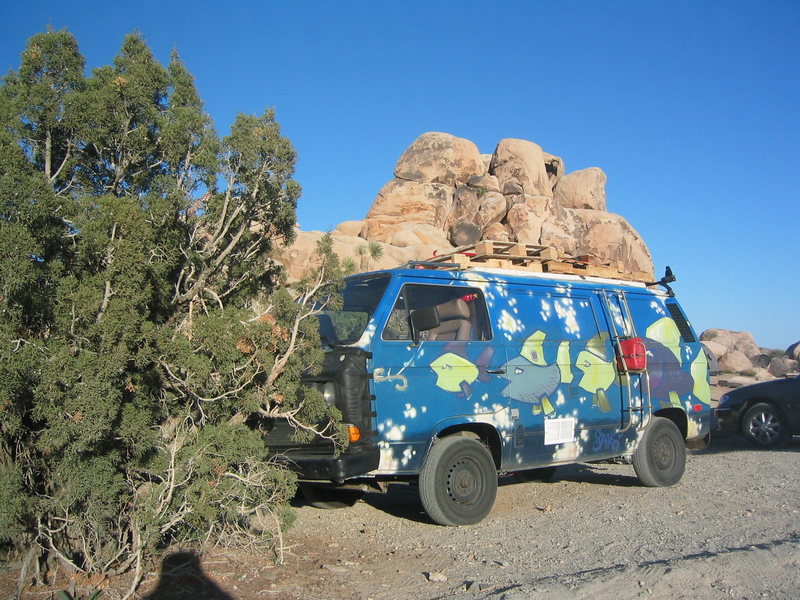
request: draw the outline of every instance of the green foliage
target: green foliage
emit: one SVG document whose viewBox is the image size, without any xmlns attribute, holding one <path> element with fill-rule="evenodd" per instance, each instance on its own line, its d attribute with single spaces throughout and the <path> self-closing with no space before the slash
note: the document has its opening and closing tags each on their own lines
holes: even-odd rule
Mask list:
<svg viewBox="0 0 800 600">
<path fill-rule="evenodd" d="M 18 72 L 7 75 L 0 89 L 0 478 L 0 540 L 43 565 L 57 561 L 70 570 L 110 574 L 140 569 L 156 552 L 170 543 L 198 544 L 207 539 L 266 550 L 292 519 L 287 503 L 296 489 L 293 475 L 272 463 L 260 433 L 246 424 L 253 415 L 290 419 L 305 438 L 323 434 L 341 445 L 337 411 L 326 404 L 319 393 L 300 389 L 301 374 L 323 360 L 314 318 L 320 301 L 333 303 L 342 269 L 328 239 L 321 241 L 317 269 L 292 291 L 281 285 L 281 271 L 270 257 L 277 244 L 291 242 L 300 187 L 293 179 L 296 154 L 270 109 L 260 116 L 238 115 L 227 138 L 218 139 L 189 73 L 174 52 L 167 69 L 157 62 L 140 34 L 127 35 L 114 62 L 84 76 L 84 63 L 72 34 L 50 31 L 30 38 Z"/>
</svg>

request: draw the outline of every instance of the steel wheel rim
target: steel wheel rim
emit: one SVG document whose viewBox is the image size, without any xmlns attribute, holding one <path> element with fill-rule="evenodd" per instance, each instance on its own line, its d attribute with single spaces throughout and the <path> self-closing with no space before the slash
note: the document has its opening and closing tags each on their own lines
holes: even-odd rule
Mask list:
<svg viewBox="0 0 800 600">
<path fill-rule="evenodd" d="M 456 504 L 468 506 L 473 505 L 479 499 L 483 481 L 478 464 L 469 460 L 463 459 L 454 463 L 451 467 L 449 471 L 446 484 L 448 497 Z"/>
<path fill-rule="evenodd" d="M 674 464 L 676 455 L 675 448 L 669 436 L 664 435 L 659 437 L 653 449 L 652 456 L 657 467 L 662 470 L 667 470 Z"/>
</svg>

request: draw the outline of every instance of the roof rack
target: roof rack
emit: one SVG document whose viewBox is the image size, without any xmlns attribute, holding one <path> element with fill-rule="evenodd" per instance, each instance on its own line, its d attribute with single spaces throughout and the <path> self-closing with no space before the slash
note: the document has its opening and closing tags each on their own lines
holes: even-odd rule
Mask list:
<svg viewBox="0 0 800 600">
<path fill-rule="evenodd" d="M 610 278 L 628 281 L 649 282 L 652 278 L 651 274 L 644 272 L 628 272 L 621 261 L 605 261 L 595 256 L 588 254 L 577 256 L 566 255 L 556 248 L 515 242 L 487 241 L 471 245 L 461 246 L 445 254 L 435 256 L 425 261 L 409 261 L 409 267 L 448 270 L 474 268 L 496 268 L 518 270 L 530 272 L 568 274 Z"/>
</svg>

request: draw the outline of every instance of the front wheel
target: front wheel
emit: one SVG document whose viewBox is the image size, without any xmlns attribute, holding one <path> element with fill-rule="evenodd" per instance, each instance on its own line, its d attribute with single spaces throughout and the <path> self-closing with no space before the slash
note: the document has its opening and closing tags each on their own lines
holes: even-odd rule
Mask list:
<svg viewBox="0 0 800 600">
<path fill-rule="evenodd" d="M 686 451 L 683 437 L 677 427 L 671 420 L 661 417 L 654 417 L 646 431 L 633 455 L 633 465 L 637 476 L 644 485 L 651 487 L 666 487 L 674 485 L 680 481 L 685 469 L 685 463 Z"/>
<path fill-rule="evenodd" d="M 452 526 L 472 524 L 479 522 L 490 512 L 495 500 L 497 488 L 497 471 L 491 455 L 487 448 L 475 439 L 454 436 L 441 439 L 431 448 L 419 477 L 419 490 L 421 501 L 428 515 L 438 524 Z"/>
<path fill-rule="evenodd" d="M 775 407 L 767 403 L 760 403 L 755 405 L 747 411 L 742 422 L 742 432 L 751 444 L 761 448 L 776 448 L 782 446 L 788 439 L 787 430 L 782 416 Z"/>
</svg>

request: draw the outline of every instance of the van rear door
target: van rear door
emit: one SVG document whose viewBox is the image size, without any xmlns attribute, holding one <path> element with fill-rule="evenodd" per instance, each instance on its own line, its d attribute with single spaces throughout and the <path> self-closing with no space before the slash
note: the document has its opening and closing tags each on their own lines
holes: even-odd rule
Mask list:
<svg viewBox="0 0 800 600">
<path fill-rule="evenodd" d="M 620 432 L 624 432 L 632 428 L 639 428 L 646 425 L 652 413 L 650 398 L 649 380 L 645 357 L 639 357 L 638 345 L 630 342 L 638 339 L 625 293 L 619 291 L 603 290 L 600 294 L 606 313 L 611 339 L 617 359 L 616 363 L 619 373 L 619 383 L 621 394 Z M 644 368 L 640 368 L 640 362 L 645 362 Z"/>
</svg>

